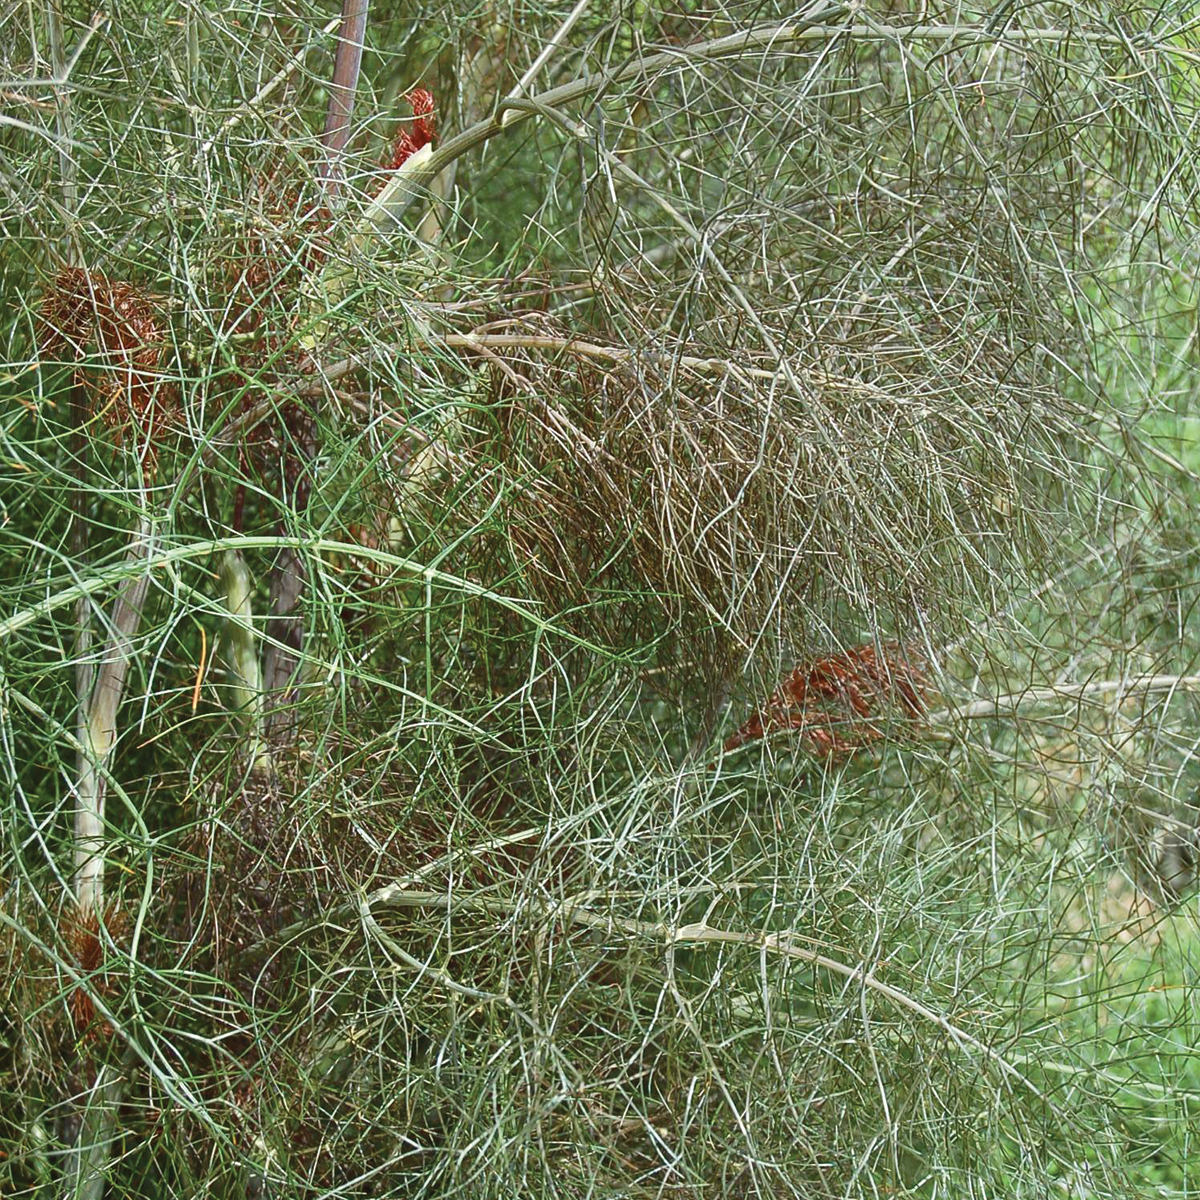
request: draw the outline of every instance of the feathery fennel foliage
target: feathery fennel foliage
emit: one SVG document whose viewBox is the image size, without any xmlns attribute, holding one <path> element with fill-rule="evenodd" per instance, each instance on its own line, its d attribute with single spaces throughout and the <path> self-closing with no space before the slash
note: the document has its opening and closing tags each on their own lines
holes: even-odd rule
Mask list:
<svg viewBox="0 0 1200 1200">
<path fill-rule="evenodd" d="M 316 6 L 133 5 L 108 15 L 50 0 L 4 14 L 0 126 L 4 288 L 0 612 L 0 995 L 0 1192 L 7 1196 L 993 1196 L 1191 1194 L 1196 1072 L 1194 900 L 1197 550 L 1195 141 L 1200 54 L 1191 8 L 1079 2 L 974 8 L 877 4 L 372 5 L 358 77 L 334 74 L 339 14 Z M 922 662 L 923 691 L 889 730 L 851 668 L 902 645 Z M 804 715 L 745 724 L 790 671 L 840 662 L 844 677 L 793 674 L 821 694 L 824 741 Z M 336 151 L 331 113 L 353 92 L 348 143 Z"/>
</svg>

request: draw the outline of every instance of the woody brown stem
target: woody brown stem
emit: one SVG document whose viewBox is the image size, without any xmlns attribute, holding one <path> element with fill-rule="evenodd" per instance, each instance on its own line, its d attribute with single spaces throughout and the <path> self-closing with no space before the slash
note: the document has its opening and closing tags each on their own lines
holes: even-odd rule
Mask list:
<svg viewBox="0 0 1200 1200">
<path fill-rule="evenodd" d="M 285 547 L 279 554 L 269 576 L 270 616 L 266 625 L 267 646 L 264 655 L 262 679 L 267 711 L 267 734 L 278 737 L 292 724 L 290 711 L 295 699 L 294 687 L 303 651 L 304 630 L 302 614 L 298 612 L 306 584 L 306 567 L 294 548 Z M 309 491 L 307 468 L 317 452 L 313 419 L 306 413 L 298 411 L 292 425 L 294 444 L 290 451 L 287 505 L 292 512 L 299 513 L 306 507 Z M 279 531 L 281 537 L 286 531 L 281 521 Z"/>
<path fill-rule="evenodd" d="M 279 735 L 291 724 L 288 710 L 303 649 L 303 617 L 297 613 L 307 582 L 304 563 L 290 547 L 281 552 L 270 574 L 270 616 L 266 628 L 268 644 L 264 656 L 262 678 L 268 712 L 267 733 Z M 348 140 L 367 22 L 368 0 L 343 0 L 343 14 L 322 142 L 326 156 L 322 185 L 330 199 L 339 189 L 343 153 Z M 293 513 L 303 510 L 308 496 L 308 469 L 317 451 L 314 423 L 310 415 L 297 409 L 292 424 L 293 443 L 284 472 L 291 494 L 286 498 Z M 259 753 L 255 761 L 266 763 L 265 755 Z"/>
<path fill-rule="evenodd" d="M 368 12 L 368 0 L 343 0 L 342 20 L 338 35 L 338 43 L 322 141 L 326 157 L 323 185 L 329 197 L 335 195 L 340 185 L 341 174 L 340 161 L 349 137 L 355 95 L 361 67 L 361 59 Z"/>
</svg>

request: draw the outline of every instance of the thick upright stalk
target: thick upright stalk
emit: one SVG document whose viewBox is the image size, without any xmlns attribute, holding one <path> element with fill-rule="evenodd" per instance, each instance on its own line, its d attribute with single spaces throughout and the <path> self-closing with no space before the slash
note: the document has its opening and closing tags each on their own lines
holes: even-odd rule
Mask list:
<svg viewBox="0 0 1200 1200">
<path fill-rule="evenodd" d="M 79 1109 L 71 1118 L 79 1123 L 65 1157 L 63 1177 L 63 1200 L 102 1200 L 105 1190 L 107 1169 L 112 1157 L 112 1147 L 116 1134 L 118 1110 L 126 1088 L 126 1070 L 105 1063 L 98 1068 L 94 1082 L 80 1102 Z"/>
<path fill-rule="evenodd" d="M 264 654 L 262 680 L 267 712 L 267 733 L 275 737 L 284 734 L 293 723 L 295 688 L 303 654 L 304 628 L 303 615 L 298 611 L 307 583 L 307 569 L 299 554 L 290 546 L 281 550 L 271 571 L 269 587 L 271 610 L 266 626 L 267 646 Z M 296 443 L 294 467 L 295 480 L 286 499 L 288 506 L 298 514 L 306 507 L 309 494 L 308 470 L 316 451 L 315 436 L 312 419 L 302 413 L 295 429 Z M 283 535 L 285 527 L 282 521 L 278 531 Z"/>
<path fill-rule="evenodd" d="M 368 0 L 343 0 L 343 11 L 322 141 L 326 157 L 323 184 L 330 197 L 337 192 L 341 180 L 340 161 L 349 137 L 355 97 L 361 66 L 361 60 L 368 13 Z"/>
<path fill-rule="evenodd" d="M 258 639 L 254 628 L 252 607 L 253 581 L 244 558 L 238 550 L 226 550 L 222 558 L 221 574 L 226 596 L 226 642 L 233 684 L 232 691 L 233 708 L 240 714 L 246 726 L 248 758 L 255 773 L 269 773 L 271 765 L 263 728 L 263 680 L 259 657 Z"/>
<path fill-rule="evenodd" d="M 281 552 L 270 574 L 271 615 L 266 628 L 268 642 L 263 665 L 263 683 L 268 709 L 268 732 L 277 734 L 285 730 L 290 723 L 289 702 L 303 652 L 303 617 L 297 614 L 307 581 L 304 563 L 290 547 Z M 322 142 L 326 154 L 321 183 L 329 200 L 336 196 L 341 181 L 341 160 L 348 140 L 360 70 L 368 11 L 368 0 L 343 0 L 342 19 Z M 308 468 L 317 451 L 314 423 L 308 414 L 298 412 L 292 430 L 295 442 L 293 460 L 283 474 L 291 481 L 288 502 L 298 513 L 305 505 L 309 491 Z M 306 352 L 315 347 L 305 344 Z"/>
<path fill-rule="evenodd" d="M 70 93 L 68 89 L 69 66 L 65 47 L 63 14 L 61 0 L 47 0 L 46 13 L 52 72 L 55 86 L 56 128 L 59 144 L 59 171 L 63 208 L 72 220 L 72 227 L 68 228 L 64 239 L 63 254 L 67 261 L 73 261 L 72 247 L 75 235 L 73 224 L 78 208 L 78 188 L 76 163 L 72 156 L 73 124 Z"/>
<path fill-rule="evenodd" d="M 117 737 L 117 719 L 149 581 L 148 570 L 130 576 L 121 587 L 110 618 L 107 639 L 101 659 L 94 668 L 87 662 L 77 667 L 77 680 L 81 686 L 78 725 L 80 748 L 74 828 L 75 884 L 79 920 L 94 918 L 98 931 L 104 920 L 105 802 L 107 778 Z M 124 1073 L 101 1064 L 84 1098 L 71 1102 L 62 1184 L 64 1200 L 103 1200 L 107 1171 L 126 1079 Z M 152 528 L 144 507 L 126 557 L 131 564 L 149 562 L 153 544 Z M 90 645 L 90 601 L 84 598 L 76 649 Z"/>
<path fill-rule="evenodd" d="M 86 736 L 88 700 L 92 694 L 95 678 L 95 666 L 91 659 L 93 602 L 89 596 L 83 595 L 76 602 L 74 608 L 74 635 L 73 655 L 75 679 L 77 756 L 76 779 L 82 780 L 86 767 Z M 70 549 L 75 569 L 81 569 L 87 558 L 87 492 L 80 481 L 71 490 L 72 509 L 71 514 Z M 88 409 L 82 386 L 77 380 L 72 387 L 70 408 L 74 431 L 71 439 L 77 480 L 82 480 L 88 445 L 85 429 Z"/>
<path fill-rule="evenodd" d="M 117 718 L 132 655 L 133 640 L 139 627 L 149 579 L 148 572 L 130 576 L 118 595 L 109 624 L 108 637 L 101 660 L 95 668 L 95 683 L 85 703 L 80 723 L 81 769 L 76 791 L 75 830 L 75 888 L 80 914 L 100 913 L 103 908 L 105 846 L 104 827 L 106 781 L 117 736 Z M 148 560 L 153 543 L 153 531 L 144 510 L 126 556 L 130 564 Z"/>
</svg>

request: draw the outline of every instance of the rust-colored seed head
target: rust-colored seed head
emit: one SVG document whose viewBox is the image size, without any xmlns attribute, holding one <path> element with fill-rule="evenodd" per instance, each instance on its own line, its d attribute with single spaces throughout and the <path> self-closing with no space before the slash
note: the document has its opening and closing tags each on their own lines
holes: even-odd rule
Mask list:
<svg viewBox="0 0 1200 1200">
<path fill-rule="evenodd" d="M 894 642 L 878 647 L 865 644 L 803 664 L 790 673 L 760 711 L 751 716 L 725 743 L 726 752 L 785 729 L 797 732 L 802 745 L 813 754 L 827 758 L 846 758 L 886 737 L 885 720 L 915 722 L 925 714 L 926 671 L 920 656 L 906 651 Z"/>
<path fill-rule="evenodd" d="M 406 97 L 413 111 L 415 117 L 422 118 L 431 115 L 434 110 L 434 99 L 431 93 L 423 88 L 414 88 Z"/>
<path fill-rule="evenodd" d="M 76 267 L 61 270 L 42 301 L 39 341 L 44 356 L 80 362 L 90 346 L 95 352 L 100 370 L 77 372 L 77 380 L 86 386 L 94 411 L 112 430 L 119 443 L 129 425 L 137 425 L 149 441 L 166 415 L 171 393 L 161 383 L 161 362 L 165 346 L 163 331 L 150 300 L 134 285 Z"/>
<path fill-rule="evenodd" d="M 38 331 L 38 342 L 42 355 L 53 359 L 69 357 L 71 361 L 77 360 L 83 352 L 94 310 L 91 295 L 91 282 L 88 273 L 80 268 L 68 268 L 61 270 L 44 296 L 40 310 L 41 321 Z"/>
<path fill-rule="evenodd" d="M 433 142 L 435 133 L 432 115 L 434 108 L 434 98 L 430 92 L 422 88 L 416 88 L 405 97 L 413 110 L 414 118 L 409 129 L 402 129 L 394 141 L 389 155 L 384 165 L 387 170 L 396 170 L 410 157 L 423 147 Z"/>
<path fill-rule="evenodd" d="M 111 905 L 101 915 L 95 911 L 74 915 L 66 919 L 63 926 L 63 938 L 80 974 L 89 977 L 87 987 L 77 987 L 71 992 L 68 1003 L 73 1026 L 77 1037 L 89 1039 L 111 1035 L 112 1029 L 108 1022 L 97 1022 L 91 991 L 107 992 L 107 988 L 103 979 L 97 976 L 104 962 L 104 947 L 101 936 L 101 928 L 107 930 L 111 936 L 119 936 L 125 927 L 126 921 L 124 914 Z"/>
</svg>

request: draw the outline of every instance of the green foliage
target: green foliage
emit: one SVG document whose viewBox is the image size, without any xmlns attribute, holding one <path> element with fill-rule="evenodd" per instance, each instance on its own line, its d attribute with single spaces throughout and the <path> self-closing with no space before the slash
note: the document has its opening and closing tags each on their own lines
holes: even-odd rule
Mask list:
<svg viewBox="0 0 1200 1200">
<path fill-rule="evenodd" d="M 331 11 L 130 5 L 110 18 L 54 1 L 3 17 L 0 413 L 0 1194 L 7 1196 L 1044 1196 L 1192 1195 L 1191 1140 L 1200 1095 L 1195 1010 L 1196 559 L 1194 126 L 1198 52 L 1189 8 L 1077 2 L 988 11 L 887 5 L 374 6 L 338 192 L 320 141 L 336 50 Z M 724 752 L 725 740 L 799 662 L 896 639 L 932 662 L 927 719 L 853 757 L 818 759 L 785 733 Z M 386 178 L 380 166 L 419 84 L 437 97 L 438 146 Z M 88 725 L 118 665 L 113 729 Z M 98 838 L 80 830 L 89 805 L 103 813 Z"/>
</svg>

